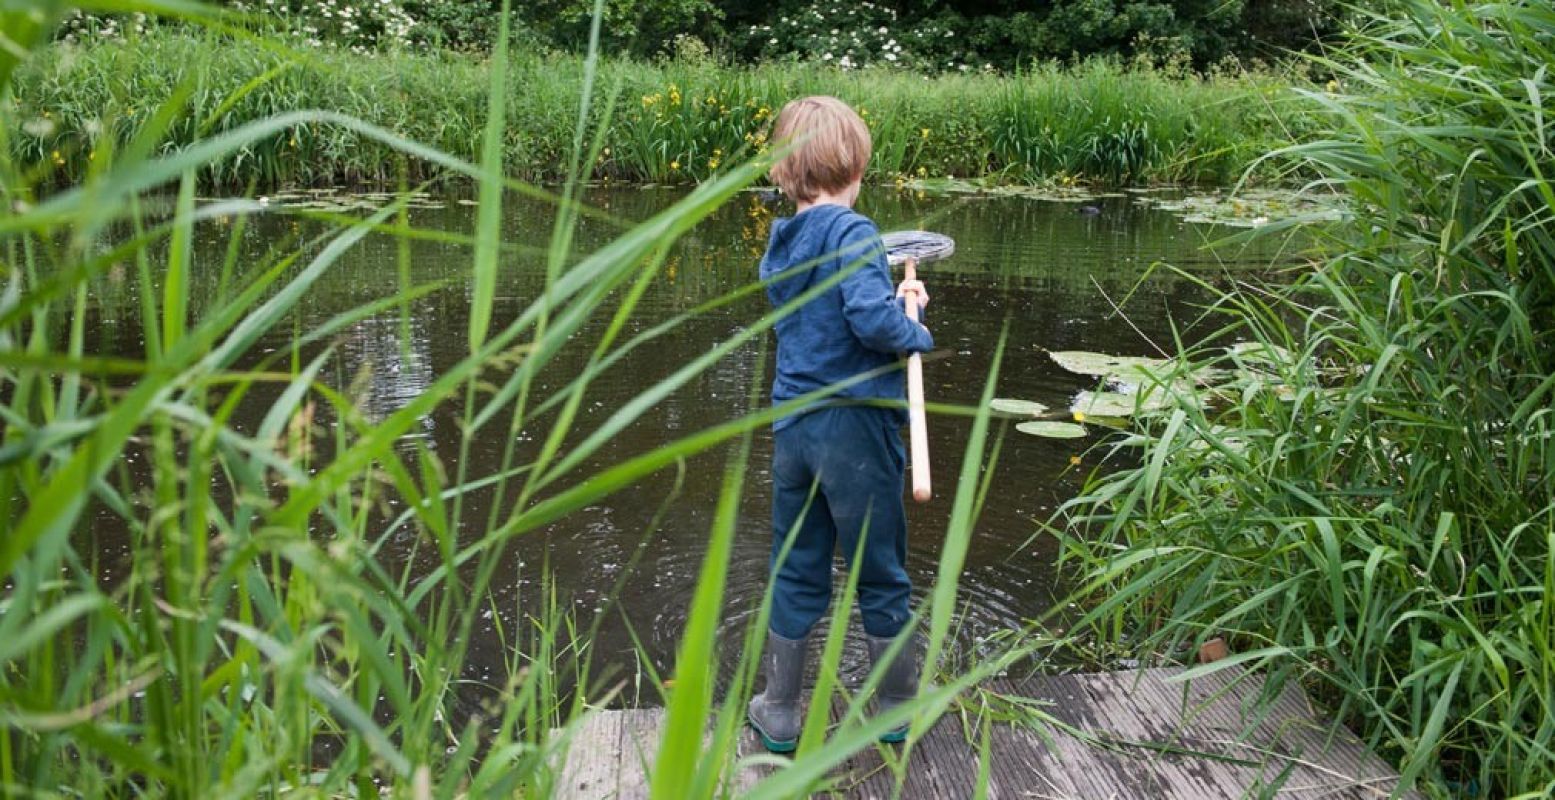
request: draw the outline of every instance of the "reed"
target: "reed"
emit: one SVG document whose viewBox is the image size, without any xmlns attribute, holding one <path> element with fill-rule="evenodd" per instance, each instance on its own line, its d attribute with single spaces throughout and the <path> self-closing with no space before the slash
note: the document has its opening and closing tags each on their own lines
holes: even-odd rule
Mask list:
<svg viewBox="0 0 1555 800">
<path fill-rule="evenodd" d="M 1272 156 L 1354 197 L 1353 218 L 1330 229 L 1313 268 L 1284 285 L 1206 286 L 1214 335 L 1189 349 L 1190 364 L 1240 370 L 1239 388 L 1204 406 L 1186 402 L 1138 426 L 1138 467 L 1098 476 L 1068 508 L 1067 559 L 1086 576 L 1084 626 L 1104 643 L 1157 657 L 1181 657 L 1210 636 L 1229 636 L 1239 654 L 1202 670 L 1261 665 L 1278 682 L 1296 679 L 1403 771 L 1404 780 L 1440 797 L 1543 797 L 1555 790 L 1555 710 L 1548 690 L 1555 675 L 1555 458 L 1550 399 L 1555 379 L 1555 185 L 1551 178 L 1555 9 L 1535 0 L 1443 5 L 1423 1 L 1397 4 L 1402 14 L 1375 16 L 1342 53 L 1320 60 L 1337 78 L 1328 90 L 1306 93 L 1324 122 L 1321 134 Z M 1216 345 L 1229 339 L 1251 341 L 1262 354 L 1231 355 Z"/>
<path fill-rule="evenodd" d="M 774 310 L 607 413 L 580 418 L 593 381 L 694 318 L 693 312 L 626 334 L 672 243 L 767 169 L 763 158 L 730 161 L 681 200 L 592 253 L 573 252 L 571 229 L 581 215 L 607 216 L 575 204 L 581 166 L 557 195 L 508 174 L 511 149 L 549 132 L 533 115 L 536 93 L 514 89 L 527 70 L 558 64 L 513 59 L 499 43 L 488 70 L 452 57 L 402 57 L 388 62 L 404 79 L 370 97 L 461 109 L 456 128 L 391 131 L 350 115 L 365 60 L 286 51 L 261 38 L 216 57 L 205 34 L 159 34 L 138 44 L 65 54 L 46 44 L 57 4 L 40 2 L 0 11 L 0 106 L 70 96 L 77 111 L 49 105 L 66 122 L 93 112 L 109 132 L 59 172 L 31 134 L 0 125 L 0 415 L 0 576 L 0 791 L 8 795 L 111 797 L 315 796 L 502 797 L 548 795 L 578 724 L 634 678 L 594 669 L 581 621 L 562 611 L 555 586 L 515 600 L 516 630 L 494 623 L 509 653 L 503 671 L 473 695 L 465 677 L 472 633 L 491 606 L 510 542 L 635 482 L 663 478 L 697 454 L 724 448 L 733 455 L 683 642 L 653 786 L 655 796 L 714 797 L 728 784 L 763 625 L 750 627 L 732 690 L 714 699 L 715 635 L 748 436 L 787 409 L 760 409 L 613 464 L 587 466 L 604 443 L 725 356 L 761 337 L 794 306 Z M 213 217 L 260 215 L 285 212 L 245 198 L 199 199 L 195 185 L 339 175 L 381 176 L 384 163 L 404 164 L 402 175 L 458 174 L 480 186 L 478 223 L 471 239 L 469 353 L 393 414 L 369 420 L 327 375 L 337 335 L 365 318 L 412 313 L 414 300 L 440 287 L 411 284 L 407 248 L 399 248 L 401 278 L 355 308 L 306 326 L 297 313 L 320 277 L 367 237 L 424 238 L 403 213 L 409 193 L 360 218 L 341 215 L 316 238 L 280 243 L 258 263 L 241 263 L 230 246 L 214 296 L 192 293 L 191 243 Z M 846 720 L 809 734 L 818 745 L 759 784 L 755 797 L 790 797 L 823 784 L 828 770 L 911 716 L 924 727 L 969 686 L 1019 655 L 1016 649 L 936 684 L 889 717 L 865 719 L 859 693 Z M 553 141 L 567 164 L 593 164 L 608 146 L 604 113 L 589 101 L 611 78 L 594 57 L 570 62 L 576 93 L 545 96 L 581 123 Z M 478 437 L 533 435 L 534 447 L 510 447 L 489 475 L 403 438 L 426 415 L 447 406 L 461 417 L 461 453 Z M 145 353 L 113 356 L 88 320 L 94 288 L 115 269 L 134 282 Z M 492 314 L 496 271 L 515 244 L 548 252 L 548 277 L 511 319 Z M 976 497 L 960 491 L 940 579 L 947 585 L 926 608 L 933 652 L 942 652 Z M 553 198 L 558 220 L 547 242 L 503 242 L 500 202 L 511 191 Z M 131 532 L 126 567 L 111 579 L 84 530 L 95 517 Z M 547 365 L 582 347 L 584 368 L 548 392 L 537 387 Z M 109 2 L 94 7 L 168 11 L 205 25 L 207 12 L 181 2 Z M 969 448 L 968 475 L 977 475 L 986 412 Z M 337 159 L 313 175 L 290 150 Z M 575 335 L 592 318 L 612 320 L 599 340 Z M 231 422 L 238 407 L 262 410 L 257 428 Z M 289 346 L 264 351 L 261 336 L 289 330 Z M 411 558 L 390 556 L 387 541 L 413 540 Z M 148 197 L 171 190 L 177 200 L 153 212 Z M 493 511 L 482 520 L 469 509 L 478 493 Z"/>
<path fill-rule="evenodd" d="M 1306 124 L 1288 89 L 1299 77 L 1274 74 L 1195 76 L 1099 61 L 1068 68 L 1037 66 L 1012 75 L 948 75 L 931 78 L 883 69 L 852 71 L 793 64 L 729 67 L 710 61 L 648 62 L 604 58 L 592 80 L 620 99 L 598 152 L 579 177 L 637 182 L 688 183 L 705 181 L 764 149 L 772 115 L 788 100 L 804 94 L 835 94 L 859 107 L 871 126 L 876 146 L 871 181 L 950 176 L 1028 183 L 1081 181 L 1106 184 L 1229 181 Z M 17 77 L 14 113 L 5 114 L 14 159 L 43 167 L 56 185 L 81 180 L 107 141 L 122 145 L 174 94 L 188 93 L 178 115 L 168 121 L 162 147 L 177 147 L 249 122 L 303 109 L 327 108 L 472 162 L 482 146 L 491 61 L 449 52 L 360 54 L 323 49 L 298 52 L 279 40 L 162 26 L 128 40 L 55 46 L 29 62 Z M 205 188 L 395 183 L 402 162 L 396 149 L 361 133 L 322 123 L 291 128 L 200 165 L 197 176 Z M 505 60 L 508 129 L 500 145 L 506 173 L 534 183 L 568 179 L 578 97 L 590 77 L 583 57 L 524 52 Z M 441 174 L 420 162 L 410 163 L 412 181 Z M 607 103 L 594 104 L 594 123 L 602 119 Z"/>
</svg>

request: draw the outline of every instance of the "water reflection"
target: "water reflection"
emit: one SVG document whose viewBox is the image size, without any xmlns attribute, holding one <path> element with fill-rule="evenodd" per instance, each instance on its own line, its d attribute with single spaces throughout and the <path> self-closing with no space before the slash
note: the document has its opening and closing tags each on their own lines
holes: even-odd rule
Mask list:
<svg viewBox="0 0 1555 800">
<path fill-rule="evenodd" d="M 1144 336 L 1169 342 L 1194 294 L 1187 281 L 1156 280 L 1134 287 L 1143 267 L 1155 262 L 1209 263 L 1198 247 L 1214 233 L 1120 199 L 1102 201 L 1096 214 L 1078 214 L 1071 205 L 1022 199 L 942 199 L 874 192 L 860 204 L 885 230 L 930 227 L 957 239 L 957 255 L 923 270 L 934 299 L 928 320 L 942 349 L 924 367 L 931 401 L 972 404 L 980 395 L 1000 333 L 1009 335 L 997 393 L 1061 407 L 1086 383 L 1049 363 L 1042 348 L 1145 353 Z M 669 672 L 701 562 L 728 453 L 725 449 L 689 460 L 679 477 L 672 469 L 512 543 L 493 583 L 495 617 L 476 626 L 470 678 L 500 673 L 507 656 L 497 626 L 511 633 L 534 608 L 542 567 L 553 571 L 561 594 L 584 621 L 603 613 L 595 658 L 634 669 L 634 630 L 659 670 Z M 957 641 L 970 648 L 1044 611 L 1054 601 L 1053 542 L 1034 535 L 1055 506 L 1072 492 L 1081 473 L 1098 465 L 1087 441 L 1035 440 L 999 426 L 1005 445 L 988 504 L 977 522 L 962 584 Z M 376 422 L 404 407 L 467 352 L 469 251 L 444 243 L 418 240 L 411 245 L 412 283 L 452 278 L 450 287 L 415 300 L 407 317 L 393 309 L 353 324 L 341 334 L 323 379 L 352 396 L 364 418 Z M 621 339 L 753 281 L 772 212 L 753 195 L 743 195 L 715 214 L 675 249 Z M 574 471 L 572 480 L 746 412 L 753 396 L 764 403 L 773 355 L 760 339 L 734 351 L 622 432 Z M 754 293 L 693 319 L 627 357 L 592 382 L 569 445 L 647 388 L 758 319 L 767 309 L 763 295 Z M 397 244 L 387 237 L 369 237 L 332 268 L 301 305 L 294 325 L 281 326 L 257 351 L 287 350 L 293 333 L 394 292 Z M 769 539 L 767 467 L 772 444 L 765 430 L 755 437 L 732 560 L 723 633 L 731 639 L 741 632 L 764 589 Z M 970 422 L 961 417 L 933 417 L 929 423 L 938 495 L 929 505 L 910 507 L 909 563 L 916 603 L 930 591 Z M 139 307 L 134 280 L 103 281 L 94 305 L 101 352 L 134 355 L 141 346 L 129 321 Z M 524 429 L 509 443 L 505 415 L 471 440 L 462 468 L 471 480 L 498 471 L 511 444 L 520 464 L 546 432 Z M 545 267 L 539 259 L 504 255 L 494 325 L 515 318 L 540 291 Z M 579 375 L 608 319 L 604 314 L 588 323 L 574 344 L 536 377 L 536 397 L 549 396 Z M 407 453 L 420 445 L 449 460 L 459 453 L 460 410 L 450 404 L 425 417 L 401 445 Z M 679 197 L 664 190 L 596 190 L 588 199 L 624 218 L 645 219 Z M 534 246 L 546 241 L 551 223 L 547 207 L 515 197 L 506 208 L 505 240 Z M 429 570 L 436 556 L 406 528 L 383 543 L 388 574 Z M 240 249 L 252 257 L 294 232 L 295 221 L 271 216 L 251 224 Z M 460 232 L 473 229 L 471 208 L 414 209 L 416 226 Z M 89 532 L 109 571 L 124 552 L 124 533 L 107 514 Z M 492 513 L 490 491 L 465 497 L 466 540 L 476 537 Z M 199 231 L 197 263 L 218 264 L 225 255 L 227 230 Z M 257 386 L 235 423 L 253 428 L 278 389 Z M 578 229 L 578 251 L 591 252 L 619 230 L 591 219 Z M 1273 253 L 1253 249 L 1212 262 L 1266 264 Z M 1100 292 L 1119 299 L 1131 291 L 1127 321 L 1114 313 Z M 844 668 L 853 673 L 863 664 L 862 651 L 850 649 Z M 623 582 L 620 603 L 606 602 L 616 581 Z"/>
</svg>

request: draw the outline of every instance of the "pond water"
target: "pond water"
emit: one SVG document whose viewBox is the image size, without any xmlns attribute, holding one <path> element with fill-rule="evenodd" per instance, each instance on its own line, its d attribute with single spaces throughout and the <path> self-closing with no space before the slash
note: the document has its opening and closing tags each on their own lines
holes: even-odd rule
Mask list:
<svg viewBox="0 0 1555 800">
<path fill-rule="evenodd" d="M 1085 213 L 1075 204 L 1024 198 L 930 197 L 867 189 L 859 207 L 887 230 L 927 227 L 955 238 L 957 254 L 922 271 L 933 300 L 927 316 L 940 350 L 924 367 L 929 400 L 972 405 L 981 393 L 1002 328 L 1010 332 L 997 394 L 1062 407 L 1091 381 L 1058 369 L 1043 348 L 1149 354 L 1148 338 L 1165 344 L 1196 316 L 1191 282 L 1155 277 L 1132 293 L 1124 320 L 1102 295 L 1123 298 L 1149 264 L 1162 260 L 1210 274 L 1233 267 L 1266 266 L 1278 257 L 1271 244 L 1209 255 L 1201 247 L 1228 231 L 1141 206 L 1130 197 L 1103 198 Z M 558 590 L 584 621 L 605 614 L 594 647 L 595 663 L 637 669 L 631 626 L 658 670 L 669 673 L 707 538 L 727 450 L 690 462 L 682 489 L 648 530 L 675 477 L 666 473 L 513 543 L 495 584 L 495 603 L 511 633 L 521 610 L 531 612 L 543 565 L 553 573 Z M 1054 574 L 1052 541 L 1033 534 L 1099 459 L 1092 440 L 1059 441 L 1034 438 L 997 425 L 1005 445 L 962 577 L 958 643 L 969 648 L 1046 611 L 1063 588 Z M 339 388 L 357 384 L 362 410 L 371 418 L 391 413 L 467 352 L 469 251 L 459 245 L 421 241 L 411 245 L 414 281 L 454 278 L 451 287 L 416 301 L 406 326 L 397 310 L 363 321 L 342 334 L 324 378 Z M 631 325 L 634 331 L 754 280 L 773 210 L 751 192 L 726 205 L 680 243 Z M 744 413 L 758 372 L 771 380 L 771 352 L 754 344 L 723 360 L 606 446 L 578 476 Z M 765 313 L 765 297 L 755 295 L 696 320 L 621 363 L 595 383 L 579 429 L 585 431 L 644 388 Z M 764 590 L 769 542 L 769 431 L 756 435 L 731 568 L 724 633 L 740 632 Z M 931 416 L 929 428 L 937 495 L 926 505 L 910 504 L 910 564 L 917 602 L 930 590 L 971 420 Z M 388 237 L 370 237 L 337 264 L 304 303 L 297 325 L 302 331 L 345 309 L 394 292 L 397 243 Z M 98 351 L 133 356 L 142 349 L 132 278 L 109 276 L 96 293 L 91 329 L 103 338 Z M 501 325 L 532 300 L 544 274 L 539 257 L 506 256 L 496 316 Z M 623 219 L 645 219 L 682 195 L 670 189 L 604 188 L 588 191 L 586 201 Z M 507 242 L 542 246 L 549 235 L 552 211 L 541 202 L 511 200 L 505 211 Z M 197 298 L 212 294 L 231 228 L 214 222 L 197 230 Z M 254 219 L 240 245 L 251 254 L 310 232 L 311 223 L 276 213 Z M 448 462 L 458 453 L 458 408 L 447 407 L 428 417 L 412 436 Z M 451 201 L 410 212 L 419 228 L 467 233 L 474 228 L 473 208 Z M 500 675 L 505 652 L 493 625 L 471 643 L 471 679 Z M 469 476 L 492 473 L 502 457 L 501 436 L 482 436 L 472 445 Z M 91 535 L 108 568 L 125 547 L 122 531 L 101 514 Z M 579 346 L 541 376 L 541 395 L 574 377 L 590 348 Z M 610 225 L 586 221 L 578 232 L 578 252 L 592 251 L 614 234 Z M 392 571 L 412 557 L 410 539 L 393 539 L 385 556 Z M 644 547 L 616 605 L 604 601 L 642 542 Z M 294 328 L 286 324 L 258 349 L 287 349 Z M 470 524 L 484 524 L 488 509 L 479 495 L 465 509 Z M 241 411 L 238 427 L 257 427 L 263 401 Z M 851 671 L 863 662 L 856 642 L 845 661 Z"/>
</svg>

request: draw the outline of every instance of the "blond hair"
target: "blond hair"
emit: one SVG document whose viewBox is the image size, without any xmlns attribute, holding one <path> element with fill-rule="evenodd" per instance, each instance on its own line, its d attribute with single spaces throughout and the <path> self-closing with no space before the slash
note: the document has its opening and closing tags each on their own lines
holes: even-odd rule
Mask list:
<svg viewBox="0 0 1555 800">
<path fill-rule="evenodd" d="M 790 101 L 777 116 L 771 138 L 778 146 L 792 147 L 771 170 L 770 175 L 788 197 L 797 202 L 809 202 L 823 192 L 834 193 L 840 192 L 862 177 L 870 157 L 872 142 L 867 126 L 856 112 L 840 99 L 827 96 L 812 96 Z"/>
</svg>

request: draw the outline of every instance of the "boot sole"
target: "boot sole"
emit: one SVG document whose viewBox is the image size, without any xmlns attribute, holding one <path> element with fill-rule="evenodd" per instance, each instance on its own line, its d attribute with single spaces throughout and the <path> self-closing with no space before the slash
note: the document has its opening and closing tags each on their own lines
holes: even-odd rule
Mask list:
<svg viewBox="0 0 1555 800">
<path fill-rule="evenodd" d="M 781 754 L 793 753 L 797 746 L 797 739 L 785 741 L 779 741 L 771 738 L 757 725 L 752 721 L 748 719 L 747 724 L 757 733 L 763 745 L 769 752 Z"/>
</svg>

